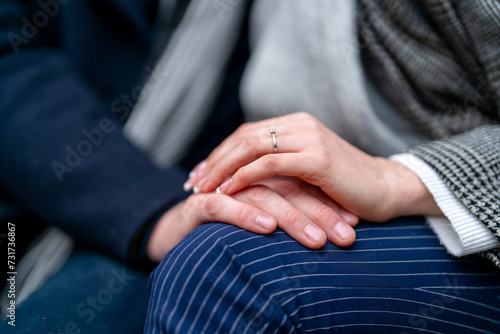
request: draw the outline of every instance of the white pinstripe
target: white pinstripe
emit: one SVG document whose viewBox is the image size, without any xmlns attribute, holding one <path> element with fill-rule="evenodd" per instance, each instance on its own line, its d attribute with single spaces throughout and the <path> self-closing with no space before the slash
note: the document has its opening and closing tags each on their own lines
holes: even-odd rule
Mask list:
<svg viewBox="0 0 500 334">
<path fill-rule="evenodd" d="M 233 279 L 230 285 L 226 289 L 219 299 L 212 311 L 207 323 L 204 328 L 208 327 L 208 322 L 211 320 L 217 309 L 221 301 L 225 296 L 227 292 L 234 283 L 239 277 L 241 273 L 243 268 L 240 268 L 240 270 L 236 276 Z M 276 256 L 283 255 L 288 255 L 298 253 L 307 253 L 311 251 L 306 250 L 302 251 L 297 251 L 275 254 L 271 256 L 264 258 L 259 259 L 242 266 L 246 268 L 253 264 L 263 261 Z M 397 251 L 406 250 L 429 250 L 442 249 L 442 247 L 415 247 L 411 248 L 406 248 L 388 249 L 391 250 L 399 250 Z M 235 301 L 237 301 L 249 284 L 255 275 L 256 274 L 252 274 L 249 280 L 243 289 L 236 297 Z M 259 249 L 266 247 L 271 247 L 276 245 L 296 241 L 286 241 L 284 242 L 274 243 L 266 245 L 263 247 L 259 247 Z M 225 321 L 229 312 L 235 304 L 233 303 L 230 307 L 225 313 L 222 319 L 221 324 Z M 350 251 L 348 250 L 325 250 L 321 252 L 345 252 Z M 365 251 L 377 251 L 380 249 L 372 249 L 370 250 L 362 250 Z M 252 249 L 244 252 L 244 253 L 248 253 L 256 249 Z M 308 262 L 309 265 L 315 262 Z M 353 252 L 357 250 L 349 250 Z"/>
<path fill-rule="evenodd" d="M 252 264 L 265 260 L 265 258 L 257 260 L 252 262 L 247 265 L 243 264 L 238 273 L 233 279 L 230 284 L 219 298 L 215 306 L 212 311 L 208 320 L 204 327 L 205 328 L 207 327 L 209 322 L 212 318 L 220 304 L 232 285 L 236 282 L 244 268 L 245 268 Z M 251 274 L 250 278 L 245 285 L 245 287 L 240 291 L 236 297 L 233 302 L 224 314 L 222 319 L 217 329 L 218 332 L 228 315 L 230 311 L 234 306 L 255 276 L 255 274 Z M 265 246 L 279 245 L 280 244 L 287 243 L 290 241 L 283 241 L 281 242 L 273 243 Z M 243 252 L 246 253 L 250 252 L 250 250 Z M 258 248 L 264 248 L 263 246 Z M 251 250 L 254 251 L 255 249 Z M 296 241 L 291 241 L 294 242 Z"/>
<path fill-rule="evenodd" d="M 211 313 L 202 331 L 204 331 L 210 322 L 212 318 L 220 304 L 222 300 L 233 285 L 237 280 L 244 268 L 246 268 L 252 264 L 265 259 L 259 259 L 248 264 L 244 264 L 239 270 L 237 274 L 226 288 L 223 293 L 219 298 L 217 302 L 213 308 Z M 277 245 L 296 241 L 283 241 L 281 242 L 273 243 L 258 247 L 248 250 L 236 255 L 236 257 L 231 257 L 230 261 L 226 267 L 223 272 L 225 273 L 231 266 L 235 258 L 253 251 L 255 251 L 263 248 L 270 247 Z M 209 293 L 210 295 L 218 281 L 213 283 Z M 197 313 L 196 320 L 201 312 L 201 308 Z M 206 298 L 210 297 L 208 294 Z M 223 321 L 220 322 L 223 323 Z"/>
<path fill-rule="evenodd" d="M 236 323 L 240 319 L 242 314 L 249 308 L 251 304 L 257 297 L 265 286 L 281 281 L 288 279 L 304 277 L 319 276 L 343 276 L 343 274 L 309 274 L 305 275 L 301 275 L 291 276 L 279 279 L 274 280 L 262 285 L 253 297 L 247 304 L 244 310 L 240 314 L 237 319 Z M 266 303 L 262 306 L 257 314 L 261 314 L 263 310 L 270 302 L 272 297 L 276 295 L 275 293 L 268 298 Z M 413 276 L 413 274 L 388 274 L 391 276 Z M 364 274 L 364 276 L 389 276 L 384 274 Z M 452 273 L 454 275 L 466 275 L 469 273 Z M 438 275 L 442 275 L 443 273 L 431 273 L 427 273 L 427 275 L 433 274 Z M 245 331 L 250 326 L 253 321 L 246 325 Z M 358 276 L 360 275 L 354 274 L 349 274 L 352 276 Z M 230 330 L 234 330 L 234 323 L 232 329 Z M 260 273 L 254 275 L 256 276 L 260 274 Z M 246 289 L 247 285 L 243 288 Z M 269 271 L 269 269 L 265 271 L 264 272 Z M 443 274 L 451 274 L 449 273 L 445 273 Z"/>
<path fill-rule="evenodd" d="M 345 313 L 368 312 L 394 313 L 401 314 L 408 314 L 405 313 L 390 311 L 356 310 L 358 311 L 350 311 L 336 312 L 323 314 L 319 314 L 315 316 L 311 317 L 301 318 L 301 320 L 305 320 L 317 318 L 325 316 L 341 314 Z M 290 290 L 281 291 L 277 293 L 270 295 L 265 304 L 261 306 L 258 313 L 253 317 L 256 319 L 263 311 L 271 301 L 274 297 L 288 291 L 292 290 L 294 289 L 288 289 Z M 240 318 L 240 317 L 252 303 L 254 299 L 252 299 L 238 317 L 236 323 Z M 423 318 L 432 319 L 447 323 L 454 324 L 444 320 L 442 320 L 431 318 L 426 317 L 422 315 L 418 315 Z M 459 324 L 454 325 L 470 328 L 485 332 L 476 328 L 463 325 Z M 253 320 L 246 325 L 244 332 L 246 332 L 253 322 Z M 268 284 L 264 284 L 261 288 L 266 285 L 268 285 L 275 282 L 279 280 L 274 280 Z M 257 295 L 260 293 L 261 289 L 255 294 Z M 231 331 L 234 329 L 234 325 L 232 326 Z M 470 316 L 474 316 L 473 314 L 469 314 Z M 488 331 L 484 333 L 489 333 Z M 434 307 L 436 306 L 432 305 Z"/>
<path fill-rule="evenodd" d="M 340 328 L 356 326 L 385 326 L 389 327 L 402 328 L 411 330 L 415 330 L 415 328 L 407 326 L 389 324 L 385 324 L 367 323 L 362 324 L 356 323 L 357 324 L 352 324 L 336 325 L 331 327 L 325 328 L 316 329 L 316 330 L 325 329 Z M 438 332 L 425 329 L 418 329 L 419 332 L 423 332 L 439 334 L 445 334 L 447 333 Z"/>
<path fill-rule="evenodd" d="M 218 238 L 216 242 L 200 257 L 195 265 L 192 269 L 185 281 L 182 287 L 171 313 L 170 314 L 167 319 L 166 327 L 169 328 L 172 317 L 178 307 L 178 306 L 186 288 L 187 284 L 191 279 L 195 271 L 206 257 L 215 247 L 219 241 L 234 234 L 238 234 L 244 231 L 242 230 L 236 230 L 224 236 L 225 237 Z M 185 262 L 184 262 L 179 270 L 181 273 L 184 269 L 186 264 L 189 260 L 204 243 L 211 239 L 212 236 L 220 231 L 216 231 L 194 249 Z M 160 318 L 163 317 L 166 307 L 174 285 L 175 285 L 175 280 L 169 290 L 165 304 L 164 304 L 160 313 Z M 221 230 L 229 227 L 229 225 L 221 229 Z M 176 279 L 180 276 L 177 274 Z"/>
<path fill-rule="evenodd" d="M 500 324 L 500 321 L 485 317 L 475 314 L 462 311 L 456 310 L 442 306 L 427 303 L 408 299 L 397 298 L 391 297 L 352 297 L 348 297 L 336 298 L 317 302 L 299 306 L 295 311 L 289 314 L 289 318 L 293 316 L 301 309 L 307 307 L 311 307 L 323 303 L 345 300 L 361 299 L 366 300 L 382 300 L 399 301 L 422 305 L 454 312 L 485 320 L 496 324 Z M 301 320 L 306 320 L 314 317 L 309 317 L 307 318 L 301 318 Z"/>
<path fill-rule="evenodd" d="M 169 257 L 167 261 L 164 265 L 160 272 L 161 275 L 165 269 L 172 258 L 176 258 L 168 271 L 167 276 L 171 271 L 171 270 L 177 262 L 180 257 L 189 247 L 193 243 L 205 233 L 206 233 L 216 226 L 212 226 L 203 233 L 195 237 L 192 237 L 193 241 L 192 239 L 186 247 L 177 247 L 174 251 L 167 253 Z M 148 312 L 150 313 L 149 317 L 151 317 L 156 311 L 159 306 L 159 302 L 155 302 L 155 298 L 157 289 L 156 284 L 155 284 L 150 294 L 153 297 L 150 302 L 150 305 L 155 305 L 155 312 Z M 191 236 L 192 235 L 188 235 L 188 237 L 182 240 L 180 245 L 187 243 Z M 174 253 L 181 248 L 182 250 L 178 256 L 174 257 Z M 163 281 L 161 286 L 160 291 L 162 291 L 166 281 Z M 148 321 L 147 333 L 149 331 L 151 321 Z M 156 322 L 152 329 L 155 330 L 156 327 Z M 158 299 L 160 294 L 158 293 Z"/>
<path fill-rule="evenodd" d="M 419 288 L 428 289 L 435 289 L 433 288 L 440 289 L 463 289 L 465 290 L 470 289 L 474 290 L 475 289 L 480 289 L 484 290 L 491 289 L 500 289 L 500 286 L 423 286 Z"/>
<path fill-rule="evenodd" d="M 382 313 L 395 314 L 409 316 L 415 316 L 415 314 L 408 313 L 404 312 L 388 311 L 383 311 L 377 310 L 379 311 L 367 310 L 356 310 L 354 311 L 349 311 L 335 312 L 327 314 L 323 314 L 322 316 L 330 316 L 342 314 L 357 313 Z M 491 334 L 496 334 L 491 332 L 469 326 L 440 319 L 429 317 L 422 315 L 418 315 L 418 317 L 434 321 L 446 323 L 460 327 L 462 327 L 484 333 Z M 310 332 L 318 330 L 325 330 L 330 329 L 336 326 L 330 326 L 332 327 L 319 328 L 309 329 L 305 332 Z M 316 316 L 314 317 L 310 317 L 310 319 L 318 317 Z"/>
<path fill-rule="evenodd" d="M 179 277 L 179 275 L 176 275 L 173 284 L 171 285 L 167 295 L 167 298 L 162 308 L 161 313 L 162 315 L 170 297 L 172 288 Z M 196 250 L 200 248 L 210 237 L 211 236 L 218 232 L 216 231 L 210 235 L 209 238 L 207 238 L 201 242 L 189 256 L 188 259 L 194 254 Z M 211 227 L 198 236 L 193 242 L 206 233 L 215 228 L 215 226 L 211 226 Z M 159 290 L 160 290 L 159 294 L 163 294 L 166 281 L 163 281 L 161 286 Z M 164 266 L 161 270 L 159 274 L 160 277 L 164 277 L 163 272 L 168 267 Z M 157 311 L 159 307 L 159 303 L 156 303 L 154 313 L 157 314 Z M 170 275 L 171 270 L 175 266 L 171 266 L 168 270 L 167 275 Z M 154 328 L 153 326 L 153 331 L 157 330 L 156 329 L 156 322 Z M 183 263 L 182 268 L 184 267 L 186 262 Z M 185 250 L 189 249 L 186 246 Z M 225 230 L 226 227 L 221 228 Z M 181 257 L 177 257 L 177 259 L 179 258 Z M 190 245 L 192 244 L 191 242 Z"/>
<path fill-rule="evenodd" d="M 372 231 L 379 230 L 385 231 L 388 230 L 404 230 L 423 229 L 428 229 L 428 226 L 421 224 L 423 225 L 412 225 L 404 226 L 384 227 L 367 227 L 356 229 L 356 232 Z"/>
<path fill-rule="evenodd" d="M 385 240 L 405 240 L 409 239 L 413 240 L 418 239 L 438 239 L 437 236 L 433 235 L 425 235 L 423 236 L 411 236 L 391 237 L 384 237 L 366 238 L 362 238 L 360 239 L 356 238 L 356 242 L 362 241 L 366 241 Z"/>
<path fill-rule="evenodd" d="M 238 244 L 249 241 L 256 238 L 258 238 L 261 236 L 255 236 L 241 240 L 229 245 L 225 245 L 221 253 L 204 274 L 201 279 L 191 296 L 186 309 L 180 322 L 181 325 L 183 321 L 190 308 L 197 293 L 201 287 L 205 279 L 212 269 L 223 256 L 225 252 L 228 247 L 232 247 Z M 206 302 L 217 284 L 224 275 L 226 271 L 230 268 L 229 264 L 213 284 L 200 306 L 196 316 L 189 329 L 188 328 L 188 333 L 191 333 L 197 321 Z M 232 254 L 230 261 L 231 264 L 234 260 L 234 258 L 238 256 L 237 254 Z"/>
<path fill-rule="evenodd" d="M 360 263 L 412 263 L 417 262 L 421 263 L 432 262 L 454 262 L 454 260 L 448 259 L 432 259 L 428 260 L 407 260 L 385 261 L 324 261 L 308 262 L 289 264 L 265 270 L 251 275 L 245 286 L 239 293 L 236 298 L 226 311 L 217 331 L 219 331 L 229 313 L 254 278 L 267 272 L 284 268 L 302 265 L 321 264 L 349 263 L 353 264 Z M 244 310 L 239 314 L 237 319 L 233 324 L 231 331 L 244 313 L 262 291 L 263 287 L 287 279 L 316 276 L 407 276 L 430 275 L 454 275 L 469 276 L 496 275 L 492 273 L 479 274 L 471 273 L 423 273 L 401 274 L 365 274 L 317 274 L 299 275 L 277 279 L 269 282 L 261 286 L 250 302 L 248 302 Z M 243 264 L 239 271 L 217 302 L 210 315 L 209 319 L 205 325 L 204 331 L 217 310 L 223 298 L 239 277 L 244 269 L 250 266 L 274 257 L 311 252 L 308 250 L 301 251 L 283 252 L 259 259 L 246 264 Z M 291 240 L 261 246 L 254 249 L 249 249 L 239 254 L 232 254 L 229 264 L 213 284 L 189 330 L 191 332 L 196 322 L 199 318 L 201 309 L 208 299 L 217 284 L 230 267 L 235 259 L 241 256 L 255 251 L 261 249 L 295 241 Z M 214 262 L 201 279 L 192 295 L 187 308 L 181 321 L 175 329 L 178 329 L 192 305 L 194 298 L 206 279 L 209 272 L 219 261 L 227 250 L 227 248 L 260 236 L 256 236 L 243 239 L 233 244 L 224 246 L 222 253 Z M 441 249 L 443 247 L 410 247 L 408 248 L 397 248 L 354 250 L 323 250 L 322 252 L 328 253 L 339 252 L 353 252 L 398 251 L 432 250 Z M 282 306 L 290 302 L 300 295 L 308 293 L 318 289 L 339 289 L 331 287 L 310 287 L 308 288 L 299 288 L 282 291 L 269 297 L 267 301 L 260 309 L 258 315 L 260 315 L 273 297 L 294 290 L 308 290 L 290 298 L 280 305 Z M 434 236 L 401 236 L 394 238 L 386 238 L 388 237 L 359 239 L 356 241 L 369 241 L 373 240 L 398 239 L 402 240 L 420 238 L 424 239 L 437 238 Z M 415 289 L 431 293 L 441 294 L 432 291 L 424 290 L 431 288 L 444 288 L 448 289 L 452 288 L 463 289 L 490 289 L 499 287 L 470 287 L 434 286 L 432 287 L 421 287 Z M 175 252 L 169 254 L 170 258 L 157 276 L 162 276 L 165 268 L 169 267 L 168 275 L 182 253 L 176 256 Z M 184 293 L 187 285 L 191 281 L 194 270 L 199 267 L 202 261 L 207 255 L 202 256 L 198 261 L 183 285 L 179 296 L 179 300 Z M 426 303 L 416 301 L 400 299 L 376 297 L 351 297 L 350 299 L 358 298 L 373 299 L 387 299 L 398 300 L 425 305 L 431 305 Z M 480 318 L 491 322 L 498 323 L 497 321 L 472 314 L 443 307 L 432 305 L 433 307 L 440 308 Z M 216 233 L 223 229 L 219 229 L 203 241 L 190 255 L 188 259 L 206 242 Z M 223 237 L 218 237 L 208 252 L 223 239 L 228 236 L 241 231 L 237 230 Z M 167 303 L 171 295 L 172 290 L 180 275 L 175 275 L 174 282 L 167 293 Z M 192 240 L 189 245 L 213 229 L 215 225 Z M 356 231 L 361 232 L 370 230 L 385 229 L 383 228 L 365 228 Z M 289 316 L 296 314 L 300 308 L 310 306 L 321 302 L 301 306 Z M 403 230 L 404 229 L 409 230 L 409 227 L 396 227 L 391 229 Z M 167 321 L 167 327 L 168 327 L 174 312 L 172 312 Z M 166 302 L 160 313 L 160 319 L 163 315 L 165 310 Z M 169 261 L 175 257 L 175 260 L 172 266 L 168 266 Z M 163 293 L 165 282 L 164 281 L 160 289 L 162 295 Z M 469 302 L 481 305 L 486 307 L 490 306 L 472 301 Z M 269 321 L 260 331 L 264 330 L 270 325 Z M 182 266 L 178 273 L 183 272 L 186 262 Z M 178 307 L 180 301 L 177 301 L 173 311 Z M 285 315 L 280 326 L 286 321 L 287 317 Z M 245 328 L 246 331 L 253 322 L 253 320 Z M 424 226 L 416 226 L 415 228 L 428 228 Z M 467 300 L 453 296 L 449 297 L 455 298 L 467 301 Z M 157 286 L 156 284 L 153 291 L 157 292 Z M 189 239 L 185 239 L 182 243 L 187 243 Z M 282 234 L 285 232 L 280 231 L 275 234 Z M 155 313 L 158 308 L 158 304 L 156 304 Z M 472 263 L 474 263 L 478 261 L 466 261 Z M 497 308 L 489 307 L 497 311 Z M 302 324 L 295 328 L 300 328 Z M 470 329 L 476 329 L 471 326 Z M 187 250 L 186 246 L 183 250 Z M 147 329 L 149 331 L 149 323 Z"/>
<path fill-rule="evenodd" d="M 283 316 L 282 320 L 278 326 L 276 328 L 274 332 L 275 333 L 277 333 L 280 328 L 282 327 L 285 322 L 287 318 L 285 313 Z M 260 328 L 257 332 L 257 334 L 262 333 L 264 333 L 265 329 L 268 327 L 271 322 L 267 322 L 265 325 Z"/>
<path fill-rule="evenodd" d="M 432 294 L 435 294 L 447 297 L 452 298 L 463 301 L 467 302 L 480 306 L 494 310 L 500 312 L 500 309 L 492 306 L 481 303 L 474 301 L 469 300 L 464 298 L 461 298 L 457 296 L 453 296 L 438 292 L 434 291 L 425 290 L 424 288 L 414 288 L 417 290 L 425 292 Z"/>
<path fill-rule="evenodd" d="M 255 276 L 255 274 L 252 274 L 242 290 L 238 294 L 233 302 L 230 306 L 225 312 L 223 317 L 217 329 L 218 332 L 226 319 L 230 311 L 234 306 L 244 292 L 248 287 L 251 282 Z M 395 250 L 399 251 L 406 250 L 431 250 L 442 249 L 442 247 L 412 247 L 408 248 L 404 248 L 384 249 L 385 250 Z M 228 287 L 220 298 L 213 309 L 209 318 L 204 326 L 205 330 L 209 322 L 217 310 L 222 300 L 230 287 Z M 382 251 L 382 249 L 370 249 L 368 250 L 326 250 L 326 252 L 345 252 L 368 251 Z M 262 258 L 249 263 L 246 267 L 250 265 L 262 261 L 264 261 L 268 258 Z M 242 271 L 241 269 L 240 271 L 233 279 L 231 286 L 239 277 Z M 257 293 L 261 293 L 262 285 Z M 247 304 L 244 311 L 249 307 L 249 304 Z M 254 250 L 247 250 L 246 254 Z M 250 303 L 257 297 L 255 296 L 253 297 Z M 281 243 L 273 243 L 276 245 Z M 232 329 L 234 331 L 234 324 Z M 242 314 L 240 314 L 239 319 Z"/>
<path fill-rule="evenodd" d="M 291 297 L 282 303 L 281 304 L 282 307 L 298 297 L 312 292 L 312 289 L 311 291 L 307 291 L 300 293 L 297 294 Z"/>
<path fill-rule="evenodd" d="M 242 316 L 255 299 L 256 297 L 260 292 L 263 286 L 267 285 L 269 284 L 266 284 L 261 286 L 256 294 L 252 299 L 246 306 L 244 310 L 239 314 L 236 320 L 230 330 L 230 332 L 233 332 L 236 324 L 238 323 Z M 255 318 L 262 313 L 262 311 L 269 303 L 273 297 L 287 292 L 297 290 L 293 288 L 289 288 L 291 289 L 284 290 L 277 293 L 271 295 L 268 299 L 266 303 L 260 308 L 258 313 L 255 316 Z M 247 325 L 244 331 L 245 333 L 249 326 L 253 321 L 252 319 Z"/>
</svg>

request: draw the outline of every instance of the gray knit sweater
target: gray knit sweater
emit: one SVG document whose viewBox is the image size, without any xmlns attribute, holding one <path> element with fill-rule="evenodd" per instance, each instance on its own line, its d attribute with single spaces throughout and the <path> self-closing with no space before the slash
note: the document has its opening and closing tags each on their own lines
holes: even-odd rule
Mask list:
<svg viewBox="0 0 500 334">
<path fill-rule="evenodd" d="M 500 50 L 500 2 L 493 0 L 471 1 L 449 0 L 392 1 L 384 0 L 359 0 L 358 13 L 358 28 L 365 67 L 389 100 L 425 133 L 430 133 L 435 141 L 412 148 L 410 152 L 421 158 L 435 170 L 464 205 L 486 225 L 500 241 L 500 124 Z M 482 254 L 500 268 L 500 248 Z"/>
</svg>

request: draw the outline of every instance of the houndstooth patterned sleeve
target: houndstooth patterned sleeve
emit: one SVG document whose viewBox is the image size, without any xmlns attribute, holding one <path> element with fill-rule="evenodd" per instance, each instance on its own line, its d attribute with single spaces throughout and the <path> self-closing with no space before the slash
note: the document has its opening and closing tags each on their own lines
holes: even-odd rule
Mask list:
<svg viewBox="0 0 500 334">
<path fill-rule="evenodd" d="M 427 143 L 410 149 L 410 153 L 415 154 L 431 166 L 444 181 L 458 199 L 491 230 L 495 237 L 500 240 L 500 125 L 487 125 L 447 139 Z M 500 267 L 500 248 L 482 253 L 482 255 Z"/>
</svg>

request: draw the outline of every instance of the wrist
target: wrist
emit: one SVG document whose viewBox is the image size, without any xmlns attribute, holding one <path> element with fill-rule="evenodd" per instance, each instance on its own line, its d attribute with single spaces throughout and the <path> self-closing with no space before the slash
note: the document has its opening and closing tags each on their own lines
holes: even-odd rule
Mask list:
<svg viewBox="0 0 500 334">
<path fill-rule="evenodd" d="M 178 224 L 180 221 L 179 212 L 181 205 L 185 202 L 180 202 L 162 215 L 158 220 L 151 233 L 146 245 L 146 254 L 149 259 L 154 262 L 159 263 L 169 250 L 175 246 L 180 240 L 178 236 L 184 234 L 180 229 L 183 224 Z"/>
<path fill-rule="evenodd" d="M 390 166 L 387 182 L 389 189 L 391 207 L 390 212 L 390 218 L 394 218 L 403 216 L 420 215 L 426 215 L 439 216 L 443 215 L 432 195 L 417 174 L 399 162 L 385 159 Z"/>
</svg>

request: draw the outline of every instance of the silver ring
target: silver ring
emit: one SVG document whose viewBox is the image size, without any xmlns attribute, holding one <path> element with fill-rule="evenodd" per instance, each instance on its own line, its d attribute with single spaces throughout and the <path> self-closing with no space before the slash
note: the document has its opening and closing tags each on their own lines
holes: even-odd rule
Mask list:
<svg viewBox="0 0 500 334">
<path fill-rule="evenodd" d="M 272 128 L 268 130 L 272 137 L 273 145 L 273 152 L 276 153 L 278 152 L 277 146 L 276 133 L 277 130 L 274 128 Z"/>
</svg>

